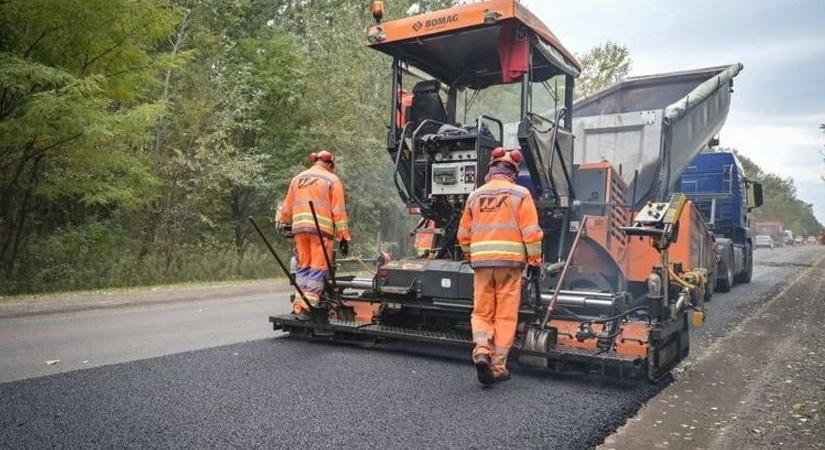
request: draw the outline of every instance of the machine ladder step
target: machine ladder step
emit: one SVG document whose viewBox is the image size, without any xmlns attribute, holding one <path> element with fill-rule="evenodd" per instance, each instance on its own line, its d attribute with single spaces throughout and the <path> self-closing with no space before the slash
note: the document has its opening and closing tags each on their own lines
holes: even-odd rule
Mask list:
<svg viewBox="0 0 825 450">
<path fill-rule="evenodd" d="M 385 338 L 426 342 L 459 346 L 473 346 L 472 337 L 468 334 L 457 332 L 449 332 L 422 330 L 354 321 L 336 320 L 330 320 L 328 324 L 323 324 L 315 322 L 297 320 L 291 315 L 270 316 L 270 321 L 275 329 L 280 329 L 286 331 L 291 331 L 303 329 L 317 331 L 319 336 L 328 336 L 336 333 Z"/>
</svg>

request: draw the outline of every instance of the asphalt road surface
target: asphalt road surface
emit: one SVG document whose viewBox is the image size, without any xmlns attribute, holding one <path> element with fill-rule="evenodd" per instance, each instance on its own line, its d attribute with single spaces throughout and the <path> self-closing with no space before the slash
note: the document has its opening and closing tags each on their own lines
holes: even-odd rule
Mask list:
<svg viewBox="0 0 825 450">
<path fill-rule="evenodd" d="M 347 447 L 400 448 L 437 447 L 589 448 L 603 440 L 663 387 L 640 383 L 623 383 L 582 375 L 559 375 L 517 369 L 511 382 L 488 390 L 478 387 L 466 354 L 443 351 L 385 349 L 308 343 L 278 336 L 267 327 L 266 315 L 286 309 L 286 299 L 279 304 L 268 294 L 235 298 L 225 295 L 215 299 L 0 319 L 0 375 L 3 380 L 18 380 L 0 385 L 0 447 L 238 447 Z M 821 246 L 758 250 L 753 283 L 713 297 L 706 326 L 693 332 L 692 353 L 700 356 L 703 346 L 723 335 L 765 299 L 778 292 L 789 277 L 810 265 L 822 252 Z M 95 365 L 99 366 L 31 379 L 53 370 L 67 370 Z M 61 359 L 57 366 L 44 366 L 45 359 Z M 264 337 L 263 339 L 218 347 L 214 346 Z"/>
<path fill-rule="evenodd" d="M 283 283 L 251 284 L 237 287 L 225 286 L 202 288 L 158 289 L 113 299 L 108 296 L 78 305 L 79 299 L 59 300 L 43 305 L 0 308 L 0 382 L 8 381 L 136 360 L 264 338 L 273 336 L 271 325 L 267 321 L 268 314 L 289 312 L 288 289 Z M 66 304 L 62 309 L 70 311 L 38 315 L 39 310 L 51 311 L 59 308 L 61 301 Z M 89 309 L 88 303 L 103 303 L 105 308 Z M 61 361 L 53 365 L 46 365 L 45 361 Z M 15 315 L 7 319 L 3 315 Z"/>
</svg>

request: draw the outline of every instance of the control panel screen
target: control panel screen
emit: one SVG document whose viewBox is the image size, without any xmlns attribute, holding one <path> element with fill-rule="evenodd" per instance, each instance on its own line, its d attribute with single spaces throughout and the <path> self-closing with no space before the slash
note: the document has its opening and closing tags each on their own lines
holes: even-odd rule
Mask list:
<svg viewBox="0 0 825 450">
<path fill-rule="evenodd" d="M 455 162 L 435 163 L 432 167 L 432 184 L 431 195 L 445 195 L 468 194 L 472 192 L 475 187 L 477 170 L 475 161 L 465 161 L 463 162 Z"/>
</svg>

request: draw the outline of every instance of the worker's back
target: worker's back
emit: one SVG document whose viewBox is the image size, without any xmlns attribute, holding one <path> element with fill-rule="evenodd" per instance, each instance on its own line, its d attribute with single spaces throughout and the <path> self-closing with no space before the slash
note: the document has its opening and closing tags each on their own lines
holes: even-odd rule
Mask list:
<svg viewBox="0 0 825 450">
<path fill-rule="evenodd" d="M 343 190 L 339 178 L 331 172 L 319 166 L 313 166 L 294 177 L 290 184 L 289 191 L 284 207 L 284 212 L 291 215 L 293 233 L 313 233 L 317 232 L 310 204 L 312 202 L 321 231 L 329 236 L 334 236 L 336 229 L 340 231 L 342 227 L 346 227 L 346 218 L 337 220 L 345 211 L 335 211 L 340 208 L 337 204 L 343 204 Z M 335 193 L 340 190 L 340 201 Z"/>
<path fill-rule="evenodd" d="M 532 197 L 527 189 L 512 182 L 505 177 L 496 176 L 472 193 L 467 200 L 467 214 L 469 221 L 463 217 L 459 234 L 469 238 L 470 243 L 469 248 L 473 267 L 496 266 L 522 267 L 529 252 L 525 247 L 525 242 L 533 242 L 541 239 L 541 231 L 537 224 L 537 216 Z M 535 238 L 532 234 L 538 234 L 538 239 Z"/>
</svg>

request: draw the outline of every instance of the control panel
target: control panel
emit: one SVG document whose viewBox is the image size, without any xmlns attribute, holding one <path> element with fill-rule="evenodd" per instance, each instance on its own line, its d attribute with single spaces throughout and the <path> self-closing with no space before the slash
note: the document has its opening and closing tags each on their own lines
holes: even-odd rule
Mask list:
<svg viewBox="0 0 825 450">
<path fill-rule="evenodd" d="M 431 195 L 435 196 L 444 195 L 468 195 L 475 189 L 477 177 L 477 160 L 475 151 L 453 151 L 445 154 L 441 153 L 437 153 L 431 166 Z"/>
<path fill-rule="evenodd" d="M 674 194 L 669 202 L 648 202 L 639 212 L 635 218 L 635 223 L 643 225 L 650 226 L 658 224 L 672 225 L 678 222 L 687 200 L 686 196 L 682 194 Z"/>
<path fill-rule="evenodd" d="M 467 194 L 471 193 L 475 189 L 476 177 L 476 162 L 455 162 L 453 163 L 437 163 L 432 165 L 432 195 L 444 195 Z"/>
</svg>

